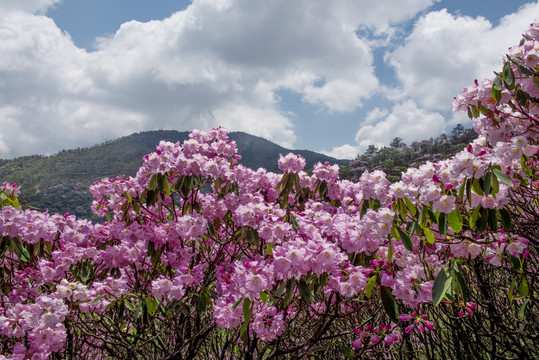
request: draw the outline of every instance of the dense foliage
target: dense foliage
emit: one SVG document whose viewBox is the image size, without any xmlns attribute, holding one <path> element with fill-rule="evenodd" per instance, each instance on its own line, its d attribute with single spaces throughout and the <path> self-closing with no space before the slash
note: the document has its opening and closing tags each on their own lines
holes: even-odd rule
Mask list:
<svg viewBox="0 0 539 360">
<path fill-rule="evenodd" d="M 403 142 L 402 138 L 396 137 L 392 140 L 389 146 L 383 146 L 379 148 L 371 144 L 362 155 L 358 155 L 355 160 L 351 161 L 347 167 L 341 167 L 341 178 L 347 179 L 353 181 L 359 181 L 361 174 L 365 171 L 370 171 L 379 170 L 383 171 L 391 182 L 395 182 L 401 180 L 401 174 L 411 167 L 416 167 L 429 161 L 434 163 L 449 158 L 459 152 L 477 137 L 477 133 L 472 129 L 465 129 L 462 124 L 457 124 L 448 135 L 442 132 L 438 137 L 427 140 L 413 142 L 408 146 Z"/>
<path fill-rule="evenodd" d="M 452 158 L 406 170 L 399 182 L 390 183 L 382 171 L 364 172 L 358 182 L 339 180 L 339 166 L 318 163 L 310 175 L 304 171 L 305 159 L 291 153 L 278 159 L 280 174 L 237 165 L 236 145 L 222 128 L 193 132 L 184 143 L 161 142 L 154 153 L 148 154 L 135 177 L 106 178 L 91 187 L 94 213 L 109 220 L 102 224 L 67 216 L 20 209 L 17 185 L 5 183 L 0 192 L 1 275 L 0 350 L 9 359 L 81 358 L 94 359 L 132 358 L 149 359 L 213 359 L 386 358 L 395 359 L 504 358 L 532 359 L 538 352 L 537 289 L 539 190 L 539 55 L 539 23 L 534 23 L 519 46 L 512 49 L 499 76 L 465 90 L 456 100 L 453 108 L 470 112 L 478 137 Z"/>
</svg>

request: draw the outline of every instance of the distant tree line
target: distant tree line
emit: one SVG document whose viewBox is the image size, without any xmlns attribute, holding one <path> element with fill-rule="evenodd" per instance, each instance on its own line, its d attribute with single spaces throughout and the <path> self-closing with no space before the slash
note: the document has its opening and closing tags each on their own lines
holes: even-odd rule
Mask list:
<svg viewBox="0 0 539 360">
<path fill-rule="evenodd" d="M 375 170 L 381 170 L 385 172 L 389 180 L 393 182 L 399 180 L 403 171 L 410 167 L 416 167 L 428 161 L 435 162 L 447 158 L 460 151 L 477 136 L 473 129 L 466 129 L 462 124 L 458 124 L 453 128 L 449 134 L 443 133 L 436 137 L 421 141 L 416 141 L 408 145 L 400 137 L 396 137 L 390 142 L 389 146 L 376 147 L 375 145 L 369 145 L 365 152 L 358 156 L 345 167 L 341 168 L 341 178 L 350 180 L 357 181 L 365 170 L 371 172 Z"/>
</svg>

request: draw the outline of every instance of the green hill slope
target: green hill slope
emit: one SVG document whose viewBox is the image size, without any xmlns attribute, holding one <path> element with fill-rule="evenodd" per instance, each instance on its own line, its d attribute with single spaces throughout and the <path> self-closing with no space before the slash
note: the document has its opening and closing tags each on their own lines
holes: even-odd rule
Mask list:
<svg viewBox="0 0 539 360">
<path fill-rule="evenodd" d="M 15 182 L 21 186 L 21 200 L 34 207 L 51 212 L 63 213 L 67 212 L 82 217 L 91 218 L 90 204 L 92 200 L 88 188 L 94 181 L 119 175 L 134 176 L 141 165 L 143 156 L 153 151 L 160 140 L 175 142 L 188 139 L 188 133 L 169 130 L 160 130 L 137 133 L 90 148 L 63 151 L 53 156 L 29 156 L 8 160 L 0 160 L 0 182 Z M 284 155 L 291 151 L 305 157 L 309 169 L 316 163 L 328 161 L 332 163 L 347 164 L 346 160 L 339 160 L 307 150 L 289 150 L 264 139 L 241 132 L 231 132 L 228 137 L 237 143 L 239 153 L 242 157 L 240 163 L 252 169 L 262 167 L 274 172 L 279 172 L 277 162 L 280 152 Z"/>
</svg>

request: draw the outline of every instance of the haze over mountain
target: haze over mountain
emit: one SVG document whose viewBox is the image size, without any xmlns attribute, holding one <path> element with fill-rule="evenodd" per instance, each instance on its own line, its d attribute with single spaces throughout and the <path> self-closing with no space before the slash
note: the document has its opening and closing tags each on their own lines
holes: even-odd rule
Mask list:
<svg viewBox="0 0 539 360">
<path fill-rule="evenodd" d="M 134 176 L 141 165 L 143 156 L 154 151 L 160 140 L 175 142 L 187 140 L 189 132 L 181 132 L 170 130 L 160 130 L 137 133 L 88 148 L 65 150 L 53 156 L 38 155 L 21 157 L 10 160 L 0 160 L 0 182 L 14 182 L 21 186 L 21 200 L 34 207 L 51 212 L 69 213 L 88 218 L 92 217 L 90 206 L 92 198 L 87 188 L 95 181 L 120 175 Z M 277 163 L 280 153 L 284 155 L 290 152 L 302 155 L 307 161 L 306 169 L 312 168 L 318 161 L 346 165 L 349 160 L 340 160 L 308 150 L 290 150 L 262 138 L 242 132 L 231 132 L 228 137 L 237 143 L 239 153 L 242 157 L 239 163 L 254 170 L 261 167 L 273 172 L 280 172 Z"/>
</svg>

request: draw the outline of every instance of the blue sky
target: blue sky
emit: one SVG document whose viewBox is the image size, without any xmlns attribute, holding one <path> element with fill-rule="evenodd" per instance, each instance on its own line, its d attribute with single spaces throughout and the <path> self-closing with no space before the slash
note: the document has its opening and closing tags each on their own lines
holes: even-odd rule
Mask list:
<svg viewBox="0 0 539 360">
<path fill-rule="evenodd" d="M 222 125 L 232 131 L 240 130 L 263 137 L 289 148 L 319 151 L 341 158 L 353 158 L 372 144 L 382 147 L 399 135 L 406 143 L 436 136 L 459 123 L 472 126 L 465 114 L 451 113 L 452 98 L 477 78 L 481 80 L 500 68 L 501 60 L 508 47 L 517 43 L 530 22 L 539 17 L 539 2 L 517 0 L 494 3 L 490 1 L 432 0 L 294 0 L 158 0 L 0 0 L 0 159 L 33 154 L 53 154 L 63 149 L 89 146 L 135 132 L 156 129 L 188 130 Z"/>
</svg>

